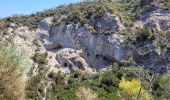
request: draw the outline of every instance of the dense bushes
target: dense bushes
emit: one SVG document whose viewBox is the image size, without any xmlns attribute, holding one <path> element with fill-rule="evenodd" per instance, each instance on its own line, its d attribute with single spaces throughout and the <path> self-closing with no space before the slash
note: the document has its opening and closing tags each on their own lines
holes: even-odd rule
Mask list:
<svg viewBox="0 0 170 100">
<path fill-rule="evenodd" d="M 113 14 L 121 16 L 129 16 L 129 14 L 124 14 L 121 12 L 126 12 L 131 13 L 130 10 L 131 10 L 130 8 L 134 9 L 134 6 L 132 6 L 131 2 L 127 3 L 111 2 L 110 0 L 106 0 L 103 2 L 86 2 L 78 3 L 73 5 L 65 6 L 60 6 L 54 9 L 50 9 L 42 12 L 38 12 L 34 14 L 21 16 L 19 15 L 11 17 L 8 17 L 4 19 L 6 23 L 15 23 L 17 27 L 22 26 L 27 26 L 32 30 L 38 28 L 40 21 L 44 18 L 48 17 L 52 17 L 56 16 L 58 17 L 62 15 L 66 15 L 69 14 L 69 16 L 66 21 L 68 23 L 72 22 L 77 23 L 77 22 L 86 23 L 91 21 L 92 20 L 87 20 L 91 17 L 98 18 L 102 16 L 107 12 L 113 13 Z M 134 2 L 136 3 L 132 3 L 136 5 L 139 3 Z M 127 8 L 127 4 L 129 5 Z M 126 8 L 128 9 L 123 9 Z M 139 13 L 138 15 L 140 15 Z M 129 20 L 130 22 L 130 19 Z"/>
<path fill-rule="evenodd" d="M 28 83 L 26 89 L 26 98 L 35 99 L 41 99 L 39 95 L 39 93 L 42 94 L 43 92 L 43 88 L 40 87 L 40 82 L 43 81 L 44 77 L 45 79 L 45 74 L 41 73 L 38 74 L 32 77 L 28 80 Z"/>
<path fill-rule="evenodd" d="M 3 100 L 22 100 L 24 99 L 25 91 L 25 80 L 22 75 L 22 72 L 24 68 L 24 59 L 22 53 L 17 52 L 13 46 L 8 47 L 0 46 L 0 99 Z"/>
<path fill-rule="evenodd" d="M 150 41 L 154 40 L 154 36 L 152 32 L 150 31 L 152 30 L 148 30 L 150 29 L 143 27 L 145 28 L 143 28 L 138 31 L 139 33 L 137 35 L 136 41 L 141 42 L 146 41 Z"/>
<path fill-rule="evenodd" d="M 46 97 L 48 99 L 69 100 L 71 99 L 78 100 L 81 98 L 83 100 L 87 100 L 83 97 L 93 98 L 95 100 L 95 99 L 100 100 L 118 100 L 122 98 L 127 99 L 127 97 L 136 100 L 138 93 L 139 95 L 140 87 L 142 87 L 139 97 L 142 100 L 149 100 L 149 98 L 155 98 L 164 99 L 168 98 L 168 88 L 167 88 L 169 84 L 169 76 L 165 74 L 161 75 L 154 74 L 152 70 L 147 69 L 145 70 L 140 67 L 128 67 L 130 68 L 122 67 L 113 67 L 112 69 L 107 71 L 103 73 L 97 73 L 95 74 L 78 71 L 77 71 L 69 76 L 66 76 L 61 73 L 62 72 L 56 73 L 53 72 L 49 73 L 47 77 L 51 79 L 51 85 L 47 88 Z M 42 96 L 45 93 L 39 90 L 42 90 L 38 88 L 40 86 L 35 84 L 39 84 L 44 80 L 43 77 L 38 77 L 41 75 L 36 76 L 32 77 L 29 83 L 34 83 L 29 85 L 30 88 L 26 88 L 30 91 L 30 90 L 33 92 L 28 92 L 27 96 L 30 98 L 35 99 L 36 97 L 35 92 L 36 94 L 38 90 Z M 151 82 L 151 76 L 154 76 L 154 78 Z M 130 87 L 133 91 L 133 94 L 129 89 Z M 37 90 L 33 90 L 35 89 L 39 89 Z"/>
<path fill-rule="evenodd" d="M 155 80 L 153 84 L 153 93 L 155 98 L 159 98 L 160 99 L 165 98 L 169 98 L 169 92 L 168 88 L 170 84 L 170 76 L 166 74 L 164 74 L 159 76 L 155 79 Z"/>
<path fill-rule="evenodd" d="M 77 23 L 79 22 L 83 24 L 88 24 L 92 22 L 93 21 L 89 19 L 92 18 L 98 18 L 102 16 L 106 13 L 111 13 L 117 16 L 121 19 L 121 23 L 122 23 L 126 26 L 133 26 L 133 22 L 137 20 L 141 17 L 141 15 L 145 13 L 150 7 L 155 8 L 159 8 L 167 10 L 170 8 L 168 4 L 169 4 L 167 0 L 160 0 L 160 5 L 149 3 L 148 4 L 147 0 L 88 0 L 94 2 L 82 2 L 75 4 L 71 4 L 68 6 L 60 6 L 53 9 L 46 10 L 42 12 L 38 12 L 34 14 L 28 15 L 19 15 L 11 17 L 6 17 L 8 18 L 3 19 L 5 23 L 15 23 L 17 27 L 22 26 L 27 26 L 32 30 L 38 28 L 40 22 L 43 18 L 50 17 L 54 17 L 58 19 L 63 15 L 68 15 L 68 18 L 60 20 L 59 21 L 55 20 L 52 22 L 56 22 L 53 24 L 63 23 L 61 22 L 68 23 Z M 1 21 L 0 23 L 1 25 Z"/>
</svg>

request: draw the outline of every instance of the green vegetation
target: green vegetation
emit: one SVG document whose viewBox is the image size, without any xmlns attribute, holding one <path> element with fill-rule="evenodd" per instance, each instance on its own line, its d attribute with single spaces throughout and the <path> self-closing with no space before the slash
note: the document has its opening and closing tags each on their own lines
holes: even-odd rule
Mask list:
<svg viewBox="0 0 170 100">
<path fill-rule="evenodd" d="M 151 99 L 149 94 L 148 93 L 141 85 L 142 83 L 141 84 L 140 80 L 134 79 L 130 81 L 126 81 L 123 77 L 119 84 L 119 86 L 122 90 L 120 93 L 121 98 L 126 100 L 127 99 L 134 100 L 138 100 L 140 98 L 142 100 L 150 100 Z"/>
<path fill-rule="evenodd" d="M 47 62 L 47 60 L 46 59 L 48 54 L 47 53 L 47 52 L 43 53 L 35 53 L 33 57 L 32 58 L 36 63 L 41 64 L 46 64 Z"/>
<path fill-rule="evenodd" d="M 29 98 L 42 99 L 39 97 L 39 93 L 42 93 L 43 89 L 42 91 L 43 88 L 40 87 L 40 82 L 43 81 L 43 80 L 45 76 L 44 75 L 46 74 L 40 73 L 38 74 L 37 75 L 30 78 L 27 84 L 28 84 L 26 88 L 26 100 L 29 96 Z"/>
<path fill-rule="evenodd" d="M 102 0 L 93 0 L 95 1 L 89 0 L 93 2 L 83 2 L 75 4 L 71 4 L 68 6 L 60 6 L 54 9 L 50 9 L 42 12 L 38 12 L 34 14 L 22 16 L 17 15 L 12 17 L 10 17 L 3 19 L 5 22 L 6 23 L 10 23 L 10 22 L 14 23 L 18 26 L 27 26 L 32 30 L 36 29 L 43 18 L 50 17 L 57 17 L 61 15 L 68 15 L 68 18 L 63 18 L 62 20 L 58 21 L 54 19 L 54 24 L 58 24 L 63 22 L 68 24 L 72 22 L 75 23 L 79 22 L 83 24 L 90 24 L 92 20 L 91 18 L 99 18 L 103 16 L 106 12 L 108 12 L 112 13 L 120 18 L 122 23 L 126 26 L 133 26 L 133 22 L 138 19 L 139 19 L 141 15 L 151 7 L 154 8 L 158 8 L 168 10 L 170 9 L 168 0 L 161 0 L 161 4 L 163 4 L 160 6 L 157 4 L 146 2 L 144 2 L 144 0 Z"/>
<path fill-rule="evenodd" d="M 147 41 L 151 41 L 155 39 L 153 34 L 150 29 L 143 27 L 145 28 L 140 29 L 138 32 L 136 39 L 136 41 L 141 42 Z"/>
<path fill-rule="evenodd" d="M 41 100 L 44 98 L 48 100 L 86 100 L 87 97 L 90 100 L 118 100 L 122 99 L 129 100 L 135 100 L 140 98 L 142 100 L 148 100 L 152 98 L 156 100 L 165 100 L 169 98 L 169 91 L 168 87 L 170 86 L 170 76 L 167 74 L 159 74 L 155 72 L 155 69 L 144 69 L 140 66 L 141 67 L 133 67 L 137 66 L 136 62 L 130 57 L 125 60 L 123 60 L 116 66 L 112 65 L 110 70 L 104 72 L 92 73 L 77 71 L 69 75 L 65 75 L 60 71 L 57 73 L 52 71 L 50 72 L 46 69 L 50 66 L 46 66 L 48 62 L 47 58 L 48 56 L 47 52 L 41 53 L 36 52 L 32 58 L 33 61 L 38 64 L 37 68 L 32 67 L 30 71 L 30 78 L 26 86 L 25 81 L 22 76 L 22 72 L 25 65 L 24 60 L 22 53 L 18 53 L 13 47 L 8 47 L 0 46 L 0 100 L 20 100 L 24 99 L 24 95 L 27 100 Z M 169 0 L 159 0 L 163 3 L 160 5 L 155 3 L 141 2 L 144 0 L 118 0 L 114 1 L 108 0 L 95 0 L 91 2 L 83 2 L 66 6 L 62 6 L 42 12 L 38 12 L 34 14 L 23 16 L 17 16 L 5 18 L 2 22 L 0 20 L 0 35 L 5 35 L 7 32 L 7 28 L 11 22 L 16 24 L 16 27 L 23 26 L 28 26 L 31 30 L 35 30 L 38 26 L 40 22 L 44 18 L 49 17 L 53 17 L 53 25 L 66 24 L 64 25 L 72 24 L 74 25 L 79 23 L 87 28 L 92 28 L 92 33 L 106 34 L 104 35 L 112 34 L 118 31 L 112 27 L 106 31 L 101 28 L 104 27 L 99 24 L 102 23 L 102 18 L 105 17 L 106 13 L 110 13 L 119 18 L 121 22 L 125 27 L 124 29 L 120 29 L 118 33 L 124 36 L 127 40 L 129 44 L 139 45 L 135 47 L 141 47 L 148 43 L 152 44 L 154 40 L 160 37 L 156 43 L 156 47 L 162 50 L 162 49 L 170 52 L 170 46 L 168 38 L 170 38 L 170 31 L 158 32 L 153 29 L 149 29 L 145 27 L 132 29 L 134 22 L 140 18 L 142 14 L 143 14 L 152 7 L 155 9 L 160 8 L 160 9 L 169 10 Z M 150 56 L 155 55 L 155 52 L 150 51 L 146 51 L 142 52 L 140 53 L 140 57 L 147 60 Z M 34 76 L 33 74 L 33 70 L 37 70 Z M 98 25 L 93 24 L 97 23 Z M 62 16 L 67 15 L 64 17 Z"/>
<path fill-rule="evenodd" d="M 160 98 L 158 99 L 167 98 L 169 97 L 168 89 L 167 88 L 170 83 L 170 76 L 166 74 L 165 74 L 158 76 L 155 80 L 155 81 L 153 85 L 153 93 L 156 99 L 157 97 L 157 99 Z"/>
<path fill-rule="evenodd" d="M 3 100 L 19 100 L 24 99 L 25 91 L 25 81 L 22 75 L 22 71 L 24 70 L 25 60 L 23 56 L 23 53 L 19 53 L 15 48 L 14 46 L 9 46 L 5 47 L 1 45 L 0 48 L 0 99 Z"/>
<path fill-rule="evenodd" d="M 47 64 L 48 61 L 47 58 L 48 55 L 47 52 L 43 53 L 40 53 L 36 52 L 32 58 L 34 62 L 38 64 L 38 71 L 41 72 L 45 72 L 46 70 L 45 71 L 46 67 L 45 65 Z M 33 70 L 30 70 L 30 74 L 31 72 Z"/>
<path fill-rule="evenodd" d="M 85 72 L 77 71 L 69 76 L 64 76 L 61 72 L 57 73 L 52 72 L 48 74 L 48 79 L 49 77 L 52 81 L 51 85 L 48 88 L 46 93 L 42 92 L 44 91 L 39 91 L 39 87 L 35 84 L 41 84 L 40 80 L 45 76 L 41 75 L 33 76 L 30 81 L 29 84 L 30 84 L 28 90 L 33 90 L 31 95 L 29 91 L 26 98 L 30 98 L 35 99 L 35 94 L 32 94 L 38 91 L 33 89 L 38 89 L 38 90 L 42 95 L 46 94 L 46 98 L 48 99 L 69 100 L 71 98 L 75 100 L 79 100 L 81 98 L 82 100 L 86 100 L 87 99 L 83 99 L 83 94 L 87 97 L 92 98 L 96 98 L 93 100 L 118 100 L 122 98 L 127 98 L 127 94 L 128 95 L 134 99 L 132 100 L 136 100 L 137 96 L 136 97 L 126 89 L 128 89 L 127 84 L 134 84 L 133 87 L 128 87 L 134 89 L 133 91 L 135 91 L 136 95 L 137 95 L 140 89 L 140 86 L 142 86 L 141 94 L 140 96 L 141 100 L 146 100 L 146 98 L 153 98 L 166 99 L 168 98 L 167 85 L 168 87 L 170 81 L 170 77 L 166 74 L 159 75 L 154 73 L 155 72 L 151 69 L 147 69 L 145 70 L 140 67 L 127 67 L 129 68 L 123 67 L 113 67 L 112 70 L 107 71 L 103 73 L 99 73 L 95 74 Z M 153 77 L 154 75 L 154 79 L 152 81 L 151 77 Z M 122 81 L 122 79 L 124 79 L 127 81 Z M 138 85 L 139 82 L 142 85 Z M 128 91 L 128 93 L 125 92 Z M 121 86 L 119 85 L 122 84 Z"/>
</svg>

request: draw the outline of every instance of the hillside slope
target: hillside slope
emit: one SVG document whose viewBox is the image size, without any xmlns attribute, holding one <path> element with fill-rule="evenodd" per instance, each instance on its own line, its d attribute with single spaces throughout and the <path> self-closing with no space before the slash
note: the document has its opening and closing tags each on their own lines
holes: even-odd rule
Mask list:
<svg viewBox="0 0 170 100">
<path fill-rule="evenodd" d="M 85 2 L 74 4 L 67 6 L 62 6 L 49 10 L 26 16 L 17 16 L 5 18 L 0 21 L 1 44 L 5 45 L 14 44 L 17 49 L 25 51 L 28 64 L 27 65 L 28 70 L 25 74 L 30 79 L 28 89 L 27 98 L 35 99 L 37 96 L 33 93 L 38 90 L 42 95 L 49 92 L 48 97 L 51 100 L 59 99 L 66 100 L 76 94 L 67 95 L 65 99 L 63 96 L 65 92 L 71 93 L 73 90 L 75 93 L 76 86 L 82 86 L 80 85 L 90 86 L 94 85 L 93 90 L 97 91 L 98 95 L 103 95 L 106 93 L 103 97 L 98 96 L 102 100 L 109 100 L 110 96 L 109 91 L 115 96 L 115 100 L 120 97 L 116 94 L 119 89 L 118 84 L 123 76 L 122 72 L 128 72 L 126 68 L 135 68 L 139 66 L 145 69 L 150 69 L 159 74 L 163 74 L 167 73 L 170 74 L 170 2 L 167 0 L 120 0 L 122 1 L 104 2 Z M 104 79 L 104 83 L 100 77 L 95 79 L 95 75 L 93 75 L 88 77 L 80 75 L 79 70 L 86 74 L 98 74 L 101 72 L 106 72 L 102 77 L 109 77 L 109 79 Z M 154 98 L 169 98 L 166 88 L 166 89 L 162 87 L 162 93 L 167 94 L 161 97 L 159 93 L 153 92 Z M 113 72 L 118 71 L 114 73 L 110 72 L 110 76 L 106 73 L 114 66 Z M 91 80 L 95 82 L 101 82 L 101 84 L 97 83 L 90 83 Z M 87 84 L 82 82 L 85 77 L 84 81 L 88 79 Z M 131 79 L 131 76 L 127 74 L 126 77 Z M 160 88 L 159 86 L 155 87 L 155 91 Z M 81 81 L 77 83 L 71 81 Z M 104 88 L 104 90 L 100 90 L 100 87 Z M 67 82 L 63 81 L 66 77 Z M 70 80 L 67 80 L 70 74 Z M 70 88 L 73 84 L 75 87 Z M 114 82 L 112 79 L 118 80 Z M 126 69 L 121 69 L 122 67 Z M 62 90 L 62 92 L 58 91 Z"/>
</svg>

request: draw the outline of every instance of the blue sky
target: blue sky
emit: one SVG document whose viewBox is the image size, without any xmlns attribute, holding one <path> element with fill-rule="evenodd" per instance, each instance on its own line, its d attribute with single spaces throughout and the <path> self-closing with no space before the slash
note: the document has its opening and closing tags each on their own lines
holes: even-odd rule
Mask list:
<svg viewBox="0 0 170 100">
<path fill-rule="evenodd" d="M 82 1 L 80 0 L 0 0 L 0 18 L 1 18 L 13 15 L 14 14 L 30 14 L 35 12 L 40 11 L 47 9 L 53 8 L 56 7 L 60 5 L 68 4 Z"/>
</svg>

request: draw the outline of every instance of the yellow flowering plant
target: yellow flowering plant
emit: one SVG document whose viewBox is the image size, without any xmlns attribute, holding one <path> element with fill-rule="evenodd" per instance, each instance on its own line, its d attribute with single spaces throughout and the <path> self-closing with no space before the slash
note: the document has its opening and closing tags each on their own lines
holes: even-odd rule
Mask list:
<svg viewBox="0 0 170 100">
<path fill-rule="evenodd" d="M 132 100 L 136 100 L 139 94 L 139 96 L 140 100 L 150 100 L 150 97 L 147 91 L 143 89 L 145 88 L 141 87 L 141 83 L 140 80 L 134 79 L 133 79 L 129 81 L 128 81 L 123 78 L 122 79 L 119 84 L 119 88 L 123 89 L 122 90 L 121 92 L 120 90 L 120 96 L 122 99 L 123 100 L 130 100 L 128 99 Z"/>
</svg>

